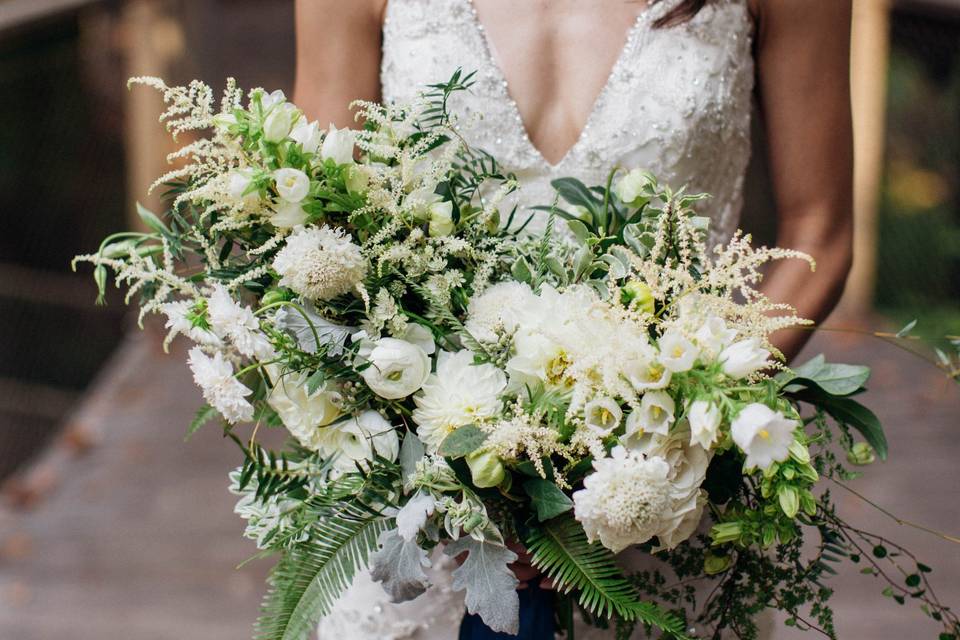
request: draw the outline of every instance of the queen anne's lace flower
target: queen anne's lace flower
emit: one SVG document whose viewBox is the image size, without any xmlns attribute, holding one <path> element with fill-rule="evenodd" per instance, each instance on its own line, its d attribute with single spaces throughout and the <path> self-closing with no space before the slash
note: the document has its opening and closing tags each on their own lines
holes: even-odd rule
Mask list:
<svg viewBox="0 0 960 640">
<path fill-rule="evenodd" d="M 226 420 L 232 424 L 251 420 L 255 409 L 245 398 L 253 392 L 235 378 L 232 365 L 224 358 L 222 353 L 218 351 L 211 357 L 205 354 L 199 346 L 190 350 L 188 360 L 195 382 L 201 388 L 205 401 L 222 414 Z"/>
<path fill-rule="evenodd" d="M 288 239 L 284 248 L 279 251 L 273 262 L 274 269 L 281 275 L 280 284 L 311 300 L 320 301 L 328 300 L 360 287 L 367 270 L 367 261 L 362 255 L 360 247 L 353 243 L 342 231 L 323 226 L 318 228 L 297 227 Z"/>
<path fill-rule="evenodd" d="M 208 299 L 208 313 L 213 331 L 222 338 L 229 339 L 239 352 L 248 357 L 266 361 L 276 353 L 266 335 L 261 332 L 259 322 L 250 308 L 242 306 L 235 301 L 224 286 L 216 284 Z"/>
</svg>

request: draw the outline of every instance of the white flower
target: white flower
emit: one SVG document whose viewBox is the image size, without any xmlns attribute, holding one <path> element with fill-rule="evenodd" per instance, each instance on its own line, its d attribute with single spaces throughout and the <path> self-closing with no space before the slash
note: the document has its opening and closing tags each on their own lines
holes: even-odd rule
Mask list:
<svg viewBox="0 0 960 640">
<path fill-rule="evenodd" d="M 357 465 L 370 462 L 374 459 L 374 454 L 394 462 L 399 454 L 399 438 L 393 426 L 376 411 L 368 410 L 355 417 L 351 417 L 324 428 L 321 433 L 320 446 L 321 453 L 333 457 L 332 469 L 338 473 L 348 473 L 356 471 Z"/>
<path fill-rule="evenodd" d="M 467 331 L 477 339 L 482 341 L 493 342 L 497 340 L 496 329 L 501 329 L 509 334 L 513 333 L 517 328 L 521 311 L 527 306 L 535 304 L 537 299 L 529 285 L 514 281 L 508 281 L 495 284 L 470 300 L 468 307 L 468 317 L 465 324 Z"/>
<path fill-rule="evenodd" d="M 432 332 L 424 326 L 416 323 L 409 323 L 403 335 L 396 336 L 403 340 L 414 344 L 418 346 L 428 355 L 433 354 L 436 350 L 436 344 Z"/>
<path fill-rule="evenodd" d="M 584 415 L 586 426 L 597 434 L 602 436 L 610 433 L 619 426 L 623 414 L 619 405 L 613 398 L 607 397 L 599 397 L 587 403 L 584 408 Z"/>
<path fill-rule="evenodd" d="M 283 91 L 278 89 L 268 94 L 262 91 L 258 91 L 261 101 L 261 105 L 264 112 L 267 112 L 275 106 L 283 103 L 286 101 L 286 97 Z"/>
<path fill-rule="evenodd" d="M 719 357 L 724 373 L 733 378 L 744 378 L 761 369 L 765 368 L 770 364 L 768 359 L 771 353 L 762 347 L 759 338 L 749 338 L 734 343 L 723 350 Z"/>
<path fill-rule="evenodd" d="M 342 129 L 338 129 L 331 123 L 322 143 L 321 152 L 321 156 L 324 160 L 331 159 L 340 165 L 353 163 L 353 155 L 355 139 L 355 135 L 353 131 L 346 128 Z"/>
<path fill-rule="evenodd" d="M 413 398 L 417 406 L 411 418 L 418 424 L 417 434 L 430 452 L 435 451 L 447 436 L 459 427 L 479 421 L 488 420 L 497 416 L 503 410 L 500 397 L 506 386 L 505 374 L 494 365 L 487 363 L 477 365 L 473 363 L 474 354 L 466 349 L 455 353 L 441 351 L 438 357 L 436 373 L 429 376 L 423 386 L 422 392 Z"/>
<path fill-rule="evenodd" d="M 690 442 L 698 444 L 705 449 L 710 449 L 716 440 L 722 417 L 719 407 L 713 403 L 706 400 L 695 400 L 688 406 L 687 419 L 690 425 L 691 437 Z"/>
<path fill-rule="evenodd" d="M 277 190 L 281 198 L 290 203 L 299 203 L 303 201 L 309 193 L 310 185 L 310 179 L 303 171 L 291 168 L 282 168 L 274 171 L 273 176 L 276 182 Z"/>
<path fill-rule="evenodd" d="M 217 351 L 212 358 L 206 355 L 200 347 L 193 347 L 188 353 L 188 361 L 195 382 L 201 388 L 205 401 L 220 412 L 226 420 L 232 424 L 252 420 L 254 411 L 253 406 L 245 399 L 253 392 L 235 378 L 232 365 L 224 358 L 222 353 Z"/>
<path fill-rule="evenodd" d="M 672 372 L 657 360 L 650 358 L 633 358 L 624 369 L 624 373 L 634 389 L 639 392 L 650 390 L 667 388 L 672 378 Z"/>
<path fill-rule="evenodd" d="M 706 320 L 702 326 L 696 331 L 695 338 L 702 348 L 708 351 L 714 355 L 717 355 L 733 342 L 737 334 L 737 329 L 728 328 L 722 317 L 712 316 Z"/>
<path fill-rule="evenodd" d="M 277 229 L 291 229 L 306 223 L 307 219 L 307 213 L 303 210 L 302 205 L 298 202 L 291 202 L 281 199 L 275 206 L 269 220 Z"/>
<path fill-rule="evenodd" d="M 428 517 L 432 516 L 436 508 L 436 500 L 427 492 L 418 492 L 396 514 L 396 524 L 399 535 L 408 542 L 414 541 L 418 533 L 427 522 Z"/>
<path fill-rule="evenodd" d="M 305 447 L 315 451 L 320 450 L 323 436 L 321 428 L 327 426 L 341 415 L 342 395 L 338 392 L 323 385 L 308 395 L 307 372 L 287 372 L 272 364 L 267 370 L 274 385 L 267 397 L 267 402 L 276 412 L 290 433 Z"/>
<path fill-rule="evenodd" d="M 260 198 L 259 192 L 255 190 L 248 193 L 247 191 L 250 187 L 252 183 L 254 175 L 254 170 L 247 168 L 232 170 L 228 175 L 227 188 L 227 192 L 230 197 L 238 201 L 241 201 L 247 204 L 252 204 L 258 202 Z"/>
<path fill-rule="evenodd" d="M 570 355 L 562 345 L 542 333 L 519 331 L 514 338 L 515 355 L 506 363 L 506 370 L 509 376 L 512 388 L 522 388 L 528 385 L 535 386 L 542 383 L 551 388 L 567 388 L 572 381 L 567 374 L 567 369 L 573 363 Z"/>
<path fill-rule="evenodd" d="M 323 226 L 318 228 L 296 228 L 288 238 L 285 246 L 277 254 L 273 262 L 273 267 L 281 277 L 279 284 L 287 287 L 310 300 L 329 300 L 359 287 L 366 273 L 367 263 L 358 246 L 340 230 Z"/>
<path fill-rule="evenodd" d="M 178 300 L 160 305 L 160 309 L 167 317 L 166 327 L 169 331 L 168 340 L 172 340 L 176 335 L 181 334 L 199 344 L 215 347 L 221 346 L 222 342 L 216 334 L 199 326 L 194 325 L 190 318 L 191 311 L 194 303 L 187 300 Z"/>
<path fill-rule="evenodd" d="M 701 522 L 704 508 L 707 502 L 707 497 L 704 491 L 698 490 L 691 493 L 687 500 L 674 507 L 673 516 L 657 534 L 659 544 L 651 551 L 655 553 L 664 550 L 669 550 L 674 548 L 691 537 Z"/>
<path fill-rule="evenodd" d="M 641 399 L 640 407 L 632 412 L 627 420 L 625 437 L 629 439 L 639 437 L 649 433 L 667 435 L 675 418 L 675 403 L 670 395 L 662 391 L 648 391 Z"/>
<path fill-rule="evenodd" d="M 453 206 L 452 202 L 446 201 L 439 201 L 430 205 L 429 212 L 430 217 L 428 230 L 430 236 L 437 237 L 450 235 L 454 231 L 455 227 L 452 217 Z"/>
<path fill-rule="evenodd" d="M 617 181 L 613 188 L 614 192 L 624 204 L 633 207 L 638 207 L 643 205 L 647 200 L 641 196 L 642 190 L 649 183 L 649 178 L 647 173 L 639 169 L 634 169 L 625 176 Z"/>
<path fill-rule="evenodd" d="M 672 514 L 671 484 L 668 478 L 670 467 L 663 458 L 655 457 L 648 458 L 642 454 L 627 452 L 622 446 L 614 447 L 609 458 L 595 460 L 593 464 L 594 472 L 586 476 L 583 489 L 573 493 L 575 518 L 581 522 L 590 541 L 599 540 L 606 547 L 617 553 L 630 545 L 644 543 L 658 533 Z"/>
<path fill-rule="evenodd" d="M 797 421 L 786 418 L 781 412 L 772 410 L 764 404 L 755 403 L 744 407 L 732 422 L 731 433 L 733 440 L 747 456 L 745 463 L 746 468 L 758 467 L 765 470 L 774 462 L 786 460 L 789 455 L 789 447 L 794 439 L 794 431 L 798 425 Z"/>
<path fill-rule="evenodd" d="M 290 133 L 293 125 L 300 116 L 300 113 L 294 105 L 287 103 L 280 103 L 272 106 L 266 116 L 263 126 L 263 138 L 268 142 L 278 143 L 286 139 Z"/>
<path fill-rule="evenodd" d="M 300 144 L 304 152 L 309 153 L 317 153 L 322 140 L 322 134 L 318 122 L 314 121 L 309 123 L 304 119 L 299 122 L 292 130 L 289 135 L 291 139 Z"/>
<path fill-rule="evenodd" d="M 212 291 L 208 298 L 208 313 L 212 329 L 218 336 L 231 342 L 242 355 L 262 361 L 272 358 L 275 354 L 273 347 L 266 335 L 261 330 L 257 318 L 249 307 L 242 306 L 231 297 L 225 286 L 218 283 L 212 286 Z"/>
<path fill-rule="evenodd" d="M 382 338 L 366 346 L 362 345 L 359 354 L 369 364 L 360 373 L 370 389 L 379 396 L 386 399 L 399 399 L 409 396 L 421 388 L 430 374 L 430 358 L 419 345 L 395 338 Z"/>
<path fill-rule="evenodd" d="M 674 373 L 680 373 L 691 369 L 699 355 L 699 349 L 678 330 L 668 330 L 659 340 L 660 356 L 660 361 L 664 367 Z"/>
</svg>

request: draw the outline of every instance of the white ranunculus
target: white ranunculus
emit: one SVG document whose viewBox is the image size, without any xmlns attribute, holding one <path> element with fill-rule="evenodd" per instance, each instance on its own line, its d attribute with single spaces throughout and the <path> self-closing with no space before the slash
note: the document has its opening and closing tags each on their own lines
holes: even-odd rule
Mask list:
<svg viewBox="0 0 960 640">
<path fill-rule="evenodd" d="M 316 153 L 318 150 L 322 141 L 322 133 L 318 122 L 308 122 L 303 118 L 292 130 L 289 135 L 292 140 L 300 144 L 304 152 L 309 153 Z"/>
<path fill-rule="evenodd" d="M 447 201 L 440 201 L 431 204 L 429 208 L 429 235 L 433 237 L 437 237 L 450 235 L 455 230 L 455 225 L 452 218 L 453 204 Z"/>
<path fill-rule="evenodd" d="M 384 399 L 399 399 L 409 396 L 420 389 L 430 374 L 430 358 L 419 345 L 395 338 L 381 338 L 372 344 L 368 353 L 363 353 L 368 349 L 362 348 L 360 354 L 370 364 L 361 371 L 361 375 L 372 391 Z"/>
<path fill-rule="evenodd" d="M 281 198 L 290 203 L 299 203 L 304 200 L 308 194 L 310 189 L 310 179 L 303 171 L 291 168 L 281 168 L 272 173 L 276 183 L 277 190 Z"/>
<path fill-rule="evenodd" d="M 769 358 L 772 352 L 763 348 L 758 338 L 749 338 L 734 343 L 723 350 L 719 357 L 724 373 L 733 378 L 744 378 L 770 365 Z"/>
<path fill-rule="evenodd" d="M 613 398 L 607 397 L 601 397 L 590 401 L 584 407 L 584 418 L 587 427 L 599 435 L 604 436 L 610 433 L 619 426 L 623 414 L 619 405 Z"/>
<path fill-rule="evenodd" d="M 785 417 L 781 412 L 772 410 L 764 404 L 754 403 L 743 408 L 732 422 L 731 433 L 733 440 L 746 455 L 745 468 L 759 467 L 764 470 L 774 462 L 786 460 L 789 455 L 789 448 L 794 439 L 794 432 L 798 425 L 797 421 Z"/>
<path fill-rule="evenodd" d="M 625 176 L 617 181 L 614 186 L 614 192 L 623 203 L 632 207 L 639 207 L 646 203 L 647 199 L 642 196 L 642 191 L 649 181 L 649 174 L 639 169 L 634 169 Z"/>
<path fill-rule="evenodd" d="M 696 340 L 704 350 L 708 351 L 715 356 L 719 354 L 727 347 L 731 344 L 736 337 L 737 333 L 736 329 L 728 328 L 725 322 L 721 317 L 713 316 L 706 320 L 702 326 L 698 329 L 695 335 Z"/>
<path fill-rule="evenodd" d="M 271 107 L 264 121 L 263 128 L 263 137 L 267 142 L 278 143 L 286 139 L 290 133 L 294 124 L 299 117 L 299 111 L 292 105 L 288 103 L 281 103 Z"/>
<path fill-rule="evenodd" d="M 500 369 L 490 363 L 474 364 L 474 354 L 467 349 L 453 353 L 441 351 L 438 357 L 436 373 L 429 376 L 423 386 L 422 392 L 413 398 L 417 406 L 411 418 L 418 424 L 417 434 L 430 452 L 435 451 L 447 436 L 458 428 L 479 421 L 488 420 L 497 417 L 502 409 L 501 395 L 506 387 L 506 377 Z"/>
<path fill-rule="evenodd" d="M 403 335 L 396 336 L 401 339 L 419 346 L 428 355 L 432 355 L 436 350 L 436 344 L 432 332 L 425 326 L 415 323 L 409 323 Z"/>
<path fill-rule="evenodd" d="M 269 220 L 277 229 L 290 229 L 305 224 L 307 220 L 307 215 L 300 202 L 291 202 L 281 199 L 275 206 Z"/>
<path fill-rule="evenodd" d="M 274 409 L 289 432 L 306 448 L 316 451 L 322 450 L 323 429 L 341 415 L 342 395 L 335 390 L 322 385 L 311 394 L 308 393 L 307 376 L 306 372 L 288 372 L 275 365 L 269 365 L 266 369 L 274 385 L 267 396 L 268 405 Z"/>
<path fill-rule="evenodd" d="M 393 426 L 376 411 L 368 410 L 357 416 L 348 418 L 322 429 L 321 453 L 335 458 L 331 466 L 336 473 L 348 473 L 356 470 L 357 465 L 372 462 L 374 454 L 394 462 L 399 455 L 399 439 Z"/>
<path fill-rule="evenodd" d="M 715 443 L 722 417 L 719 407 L 709 400 L 694 400 L 688 407 L 687 418 L 690 425 L 691 437 L 690 444 L 698 444 L 705 449 L 709 449 Z"/>
<path fill-rule="evenodd" d="M 355 133 L 348 128 L 338 129 L 331 123 L 323 141 L 320 153 L 322 158 L 325 160 L 331 159 L 338 164 L 352 164 L 354 159 L 353 155 L 355 142 Z"/>
<path fill-rule="evenodd" d="M 678 330 L 668 330 L 659 340 L 660 360 L 664 367 L 674 373 L 684 372 L 691 369 L 699 356 L 699 349 Z"/>
</svg>

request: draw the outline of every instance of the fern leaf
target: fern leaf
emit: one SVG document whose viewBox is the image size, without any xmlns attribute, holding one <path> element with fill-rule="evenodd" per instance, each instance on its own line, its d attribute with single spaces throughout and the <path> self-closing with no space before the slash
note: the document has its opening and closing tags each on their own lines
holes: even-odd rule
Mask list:
<svg viewBox="0 0 960 640">
<path fill-rule="evenodd" d="M 341 593 L 349 586 L 357 572 L 366 566 L 370 554 L 376 550 L 378 537 L 392 525 L 390 519 L 371 515 L 354 507 L 344 506 L 339 511 L 319 519 L 309 540 L 286 552 L 271 574 L 268 580 L 270 587 L 262 606 L 262 614 L 256 625 L 255 637 L 259 640 L 304 640 L 314 632 L 318 620 L 329 612 Z"/>
<path fill-rule="evenodd" d="M 641 595 L 622 573 L 609 550 L 599 545 L 589 543 L 580 524 L 570 516 L 552 519 L 533 531 L 525 543 L 532 558 L 532 564 L 550 578 L 560 593 L 576 592 L 579 605 L 593 615 L 600 615 L 610 618 L 616 616 L 627 621 L 636 621 L 654 627 L 675 638 L 686 639 L 683 621 L 652 603 L 643 601 Z"/>
</svg>

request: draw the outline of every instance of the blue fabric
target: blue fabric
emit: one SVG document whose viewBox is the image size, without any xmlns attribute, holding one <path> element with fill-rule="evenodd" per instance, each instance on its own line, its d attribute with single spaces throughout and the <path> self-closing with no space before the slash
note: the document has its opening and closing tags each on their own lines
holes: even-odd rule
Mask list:
<svg viewBox="0 0 960 640">
<path fill-rule="evenodd" d="M 464 617 L 459 634 L 458 640 L 555 640 L 554 615 L 554 592 L 541 589 L 534 584 L 529 587 L 518 591 L 520 603 L 520 616 L 519 631 L 517 635 L 495 632 L 485 625 L 477 615 L 468 614 Z"/>
</svg>

